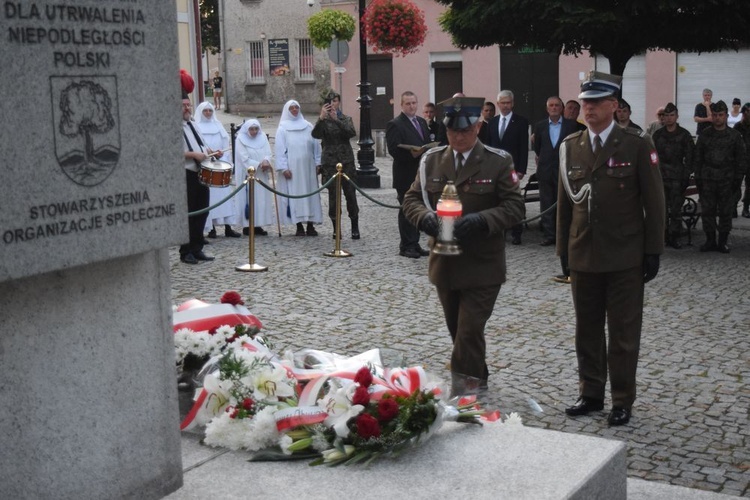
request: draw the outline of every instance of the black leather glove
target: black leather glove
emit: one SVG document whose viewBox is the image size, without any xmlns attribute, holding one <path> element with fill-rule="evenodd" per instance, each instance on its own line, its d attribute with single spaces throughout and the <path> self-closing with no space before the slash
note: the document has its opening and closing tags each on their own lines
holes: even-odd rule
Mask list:
<svg viewBox="0 0 750 500">
<path fill-rule="evenodd" d="M 480 213 L 471 213 L 459 218 L 455 224 L 454 229 L 454 235 L 457 240 L 467 240 L 479 236 L 486 235 L 488 228 L 485 218 Z"/>
<path fill-rule="evenodd" d="M 439 233 L 440 228 L 437 216 L 434 212 L 430 212 L 420 221 L 420 225 L 419 229 L 428 235 L 437 238 Z"/>
<path fill-rule="evenodd" d="M 643 264 L 644 284 L 650 281 L 656 277 L 658 273 L 660 264 L 660 256 L 652 254 L 645 254 L 644 257 Z"/>
</svg>

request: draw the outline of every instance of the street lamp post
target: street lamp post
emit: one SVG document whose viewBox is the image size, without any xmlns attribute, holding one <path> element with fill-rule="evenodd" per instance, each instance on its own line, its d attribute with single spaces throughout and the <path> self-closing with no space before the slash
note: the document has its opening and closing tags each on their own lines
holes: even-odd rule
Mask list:
<svg viewBox="0 0 750 500">
<path fill-rule="evenodd" d="M 370 116 L 371 103 L 372 99 L 369 95 L 370 84 L 368 80 L 367 69 L 367 48 L 364 30 L 363 14 L 365 10 L 365 0 L 359 0 L 359 41 L 360 63 L 360 82 L 358 86 L 361 92 L 357 100 L 360 104 L 360 137 L 358 142 L 359 148 L 357 155 L 359 165 L 357 171 L 357 180 L 360 187 L 367 188 L 380 188 L 380 177 L 377 169 L 374 165 L 374 155 Z"/>
</svg>

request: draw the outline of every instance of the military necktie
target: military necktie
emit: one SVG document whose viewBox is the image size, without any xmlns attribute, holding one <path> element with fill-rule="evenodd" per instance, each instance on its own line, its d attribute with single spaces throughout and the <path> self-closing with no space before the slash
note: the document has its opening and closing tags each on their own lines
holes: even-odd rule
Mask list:
<svg viewBox="0 0 750 500">
<path fill-rule="evenodd" d="M 460 172 L 460 171 L 463 166 L 464 162 L 464 158 L 462 153 L 458 153 L 456 156 L 456 173 Z"/>
<path fill-rule="evenodd" d="M 506 122 L 507 118 L 506 117 L 502 117 L 501 126 L 499 134 L 499 138 L 501 141 L 503 137 L 506 130 Z"/>
<path fill-rule="evenodd" d="M 593 152 L 596 156 L 602 147 L 602 143 L 601 138 L 599 135 L 595 135 L 594 139 L 594 143 Z"/>
</svg>

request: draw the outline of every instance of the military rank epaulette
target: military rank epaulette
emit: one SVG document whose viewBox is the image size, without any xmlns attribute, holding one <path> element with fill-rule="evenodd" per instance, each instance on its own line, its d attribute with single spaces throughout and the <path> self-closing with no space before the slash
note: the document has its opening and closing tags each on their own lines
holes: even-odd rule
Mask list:
<svg viewBox="0 0 750 500">
<path fill-rule="evenodd" d="M 645 131 L 636 129 L 632 127 L 627 127 L 623 129 L 628 134 L 637 136 L 641 138 L 644 138 L 649 135 Z"/>
<path fill-rule="evenodd" d="M 510 154 L 506 151 L 499 148 L 497 148 L 491 147 L 485 144 L 483 144 L 486 150 L 499 156 L 506 157 L 510 157 Z"/>
<path fill-rule="evenodd" d="M 563 139 L 563 141 L 567 141 L 569 140 L 576 139 L 579 137 L 580 137 L 583 132 L 583 130 L 580 130 L 570 134 Z"/>
</svg>

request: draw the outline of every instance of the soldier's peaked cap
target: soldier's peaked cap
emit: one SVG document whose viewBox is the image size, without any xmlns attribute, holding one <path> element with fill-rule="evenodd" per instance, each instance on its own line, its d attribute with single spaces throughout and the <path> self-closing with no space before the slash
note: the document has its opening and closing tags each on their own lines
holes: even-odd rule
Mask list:
<svg viewBox="0 0 750 500">
<path fill-rule="evenodd" d="M 485 99 L 480 97 L 455 97 L 446 100 L 440 103 L 444 107 L 445 117 L 443 122 L 446 127 L 450 129 L 459 130 L 465 129 L 475 124 L 479 119 Z"/>
<path fill-rule="evenodd" d="M 597 71 L 590 71 L 587 77 L 581 84 L 581 92 L 578 97 L 580 99 L 595 99 L 613 96 L 619 92 L 621 87 L 622 77 L 617 75 L 613 75 Z"/>
</svg>

